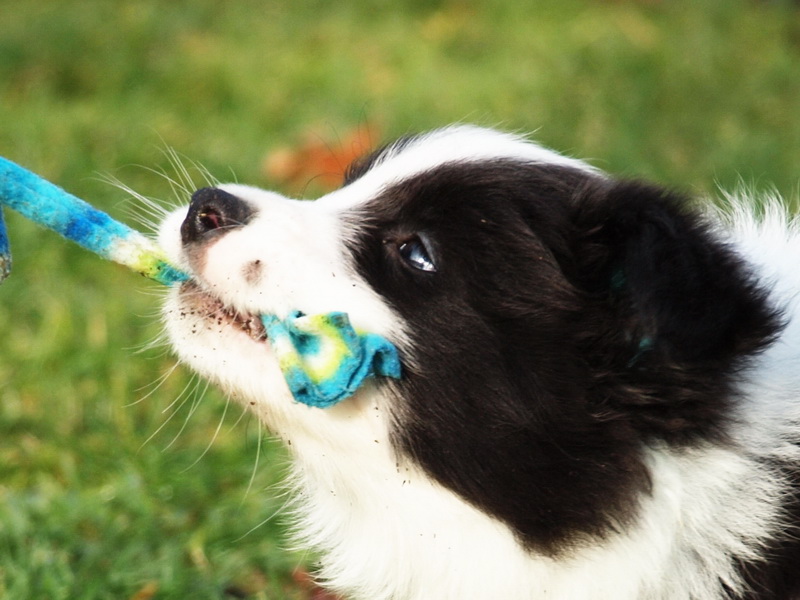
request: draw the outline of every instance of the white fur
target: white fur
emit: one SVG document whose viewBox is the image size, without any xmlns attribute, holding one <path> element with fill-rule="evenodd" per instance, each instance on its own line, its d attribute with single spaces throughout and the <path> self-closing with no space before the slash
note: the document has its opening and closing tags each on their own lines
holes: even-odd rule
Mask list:
<svg viewBox="0 0 800 600">
<path fill-rule="evenodd" d="M 756 269 L 791 318 L 783 337 L 758 358 L 745 383 L 736 448 L 705 447 L 681 452 L 655 445 L 646 454 L 654 485 L 652 496 L 645 499 L 640 522 L 605 542 L 556 560 L 522 550 L 510 531 L 393 454 L 387 436 L 390 395 L 380 395 L 369 384 L 350 400 L 328 410 L 313 409 L 293 402 L 266 344 L 258 343 L 239 332 L 186 313 L 186 299 L 174 289 L 164 309 L 166 327 L 180 359 L 251 407 L 268 427 L 288 443 L 295 459 L 296 525 L 298 542 L 321 551 L 325 559 L 319 576 L 334 589 L 367 600 L 528 600 L 532 598 L 634 600 L 703 600 L 722 597 L 721 581 L 734 590 L 742 588 L 730 558 L 756 558 L 767 535 L 783 526 L 777 505 L 785 491 L 759 459 L 771 456 L 800 458 L 786 439 L 800 424 L 800 324 L 797 319 L 800 285 L 800 234 L 777 208 L 759 222 L 739 204 L 732 216 L 720 218 L 720 228 Z M 207 250 L 204 262 L 191 262 L 180 247 L 178 229 L 184 213 L 178 212 L 164 222 L 159 240 L 178 264 L 191 270 L 206 289 L 242 311 L 285 313 L 295 308 L 309 313 L 346 310 L 358 326 L 385 335 L 402 346 L 405 337 L 399 320 L 353 270 L 343 250 L 349 224 L 340 215 L 374 197 L 384 187 L 439 164 L 505 157 L 589 167 L 515 137 L 475 128 L 459 127 L 438 131 L 399 150 L 353 184 L 313 203 L 299 202 L 244 186 L 225 186 L 226 190 L 260 206 L 259 216 L 245 227 L 224 235 Z M 243 267 L 260 259 L 268 269 L 256 285 L 243 279 Z"/>
</svg>

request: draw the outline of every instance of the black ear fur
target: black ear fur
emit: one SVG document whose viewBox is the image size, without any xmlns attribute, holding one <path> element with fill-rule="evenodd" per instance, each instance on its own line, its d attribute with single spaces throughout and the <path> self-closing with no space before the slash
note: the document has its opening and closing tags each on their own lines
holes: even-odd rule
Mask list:
<svg viewBox="0 0 800 600">
<path fill-rule="evenodd" d="M 587 355 L 618 407 L 640 407 L 633 415 L 645 425 L 669 436 L 708 432 L 710 427 L 719 427 L 727 410 L 735 374 L 747 364 L 747 359 L 771 341 L 780 328 L 778 312 L 768 304 L 766 292 L 757 285 L 740 255 L 717 237 L 703 218 L 690 208 L 686 197 L 649 185 L 633 182 L 608 183 L 603 191 L 586 194 L 575 203 L 572 221 L 576 229 L 574 252 L 574 279 L 597 310 L 594 317 L 599 328 L 590 339 Z"/>
</svg>

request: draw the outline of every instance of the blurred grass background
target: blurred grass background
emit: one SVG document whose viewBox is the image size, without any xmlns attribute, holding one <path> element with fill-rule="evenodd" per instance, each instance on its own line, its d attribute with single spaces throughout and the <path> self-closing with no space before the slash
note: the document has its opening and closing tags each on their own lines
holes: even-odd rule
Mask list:
<svg viewBox="0 0 800 600">
<path fill-rule="evenodd" d="M 777 189 L 795 201 L 800 175 L 800 13 L 795 2 L 743 0 L 536 0 L 531 2 L 398 0 L 268 2 L 264 1 L 160 0 L 0 0 L 0 152 L 133 225 L 137 206 L 102 178 L 111 175 L 148 197 L 170 197 L 169 185 L 156 171 L 173 172 L 163 149 L 169 147 L 205 166 L 215 177 L 279 188 L 263 164 L 276 150 L 316 138 L 334 153 L 346 153 L 351 131 L 365 132 L 376 141 L 461 120 L 535 133 L 539 140 L 618 174 L 642 176 L 704 194 L 745 184 L 760 190 Z M 272 518 L 281 503 L 270 490 L 284 466 L 282 451 L 261 437 L 258 425 L 215 393 L 180 395 L 192 381 L 163 347 L 136 352 L 159 332 L 155 286 L 80 250 L 12 215 L 8 215 L 16 272 L 0 289 L 0 597 L 13 599 L 306 598 L 313 593 L 292 581 L 292 569 L 312 559 L 283 551 L 280 518 Z M 310 196 L 320 187 L 313 180 L 301 188 Z M 165 383 L 147 396 L 162 375 Z"/>
</svg>

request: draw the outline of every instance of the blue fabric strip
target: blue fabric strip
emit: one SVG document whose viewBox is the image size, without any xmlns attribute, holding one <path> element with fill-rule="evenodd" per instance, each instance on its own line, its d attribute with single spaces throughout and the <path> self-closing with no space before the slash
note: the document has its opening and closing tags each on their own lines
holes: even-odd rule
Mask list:
<svg viewBox="0 0 800 600">
<path fill-rule="evenodd" d="M 296 311 L 283 320 L 273 315 L 262 315 L 268 338 L 278 360 L 285 379 L 294 397 L 298 402 L 314 407 L 324 408 L 329 407 L 355 394 L 367 378 L 380 376 L 401 378 L 401 365 L 396 347 L 381 336 L 369 333 L 359 334 L 353 328 L 346 313 L 338 312 L 309 316 Z"/>
<path fill-rule="evenodd" d="M 329 407 L 354 394 L 367 378 L 381 376 L 396 378 L 401 377 L 401 367 L 397 349 L 386 339 L 378 335 L 356 333 L 345 313 L 338 312 L 309 316 L 296 312 L 283 321 L 272 314 L 261 317 L 287 383 L 297 401 L 313 407 Z M 0 158 L 0 282 L 8 275 L 11 264 L 9 242 L 2 213 L 2 205 L 7 205 L 33 221 L 51 229 L 102 257 L 118 262 L 167 285 L 187 280 L 190 276 L 163 261 L 160 249 L 141 234 L 58 187 L 8 160 Z"/>
</svg>

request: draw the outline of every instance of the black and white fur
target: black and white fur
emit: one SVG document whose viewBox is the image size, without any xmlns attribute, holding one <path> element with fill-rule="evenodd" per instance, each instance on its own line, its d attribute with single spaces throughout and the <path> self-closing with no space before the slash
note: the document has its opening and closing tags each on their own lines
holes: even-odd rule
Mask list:
<svg viewBox="0 0 800 600">
<path fill-rule="evenodd" d="M 800 599 L 800 233 L 774 202 L 759 219 L 739 200 L 726 212 L 691 207 L 683 196 L 646 184 L 619 180 L 515 136 L 461 125 L 398 141 L 353 166 L 342 188 L 310 203 L 238 184 L 198 191 L 190 207 L 173 213 L 161 226 L 160 241 L 177 264 L 193 273 L 195 281 L 171 292 L 163 309 L 167 331 L 180 359 L 252 409 L 289 447 L 293 457 L 298 539 L 322 554 L 321 580 L 348 597 L 375 600 L 599 599 L 620 600 Z M 315 313 L 345 310 L 358 328 L 386 336 L 399 347 L 405 369 L 402 380 L 371 380 L 356 396 L 328 410 L 294 403 L 254 314 Z"/>
</svg>

